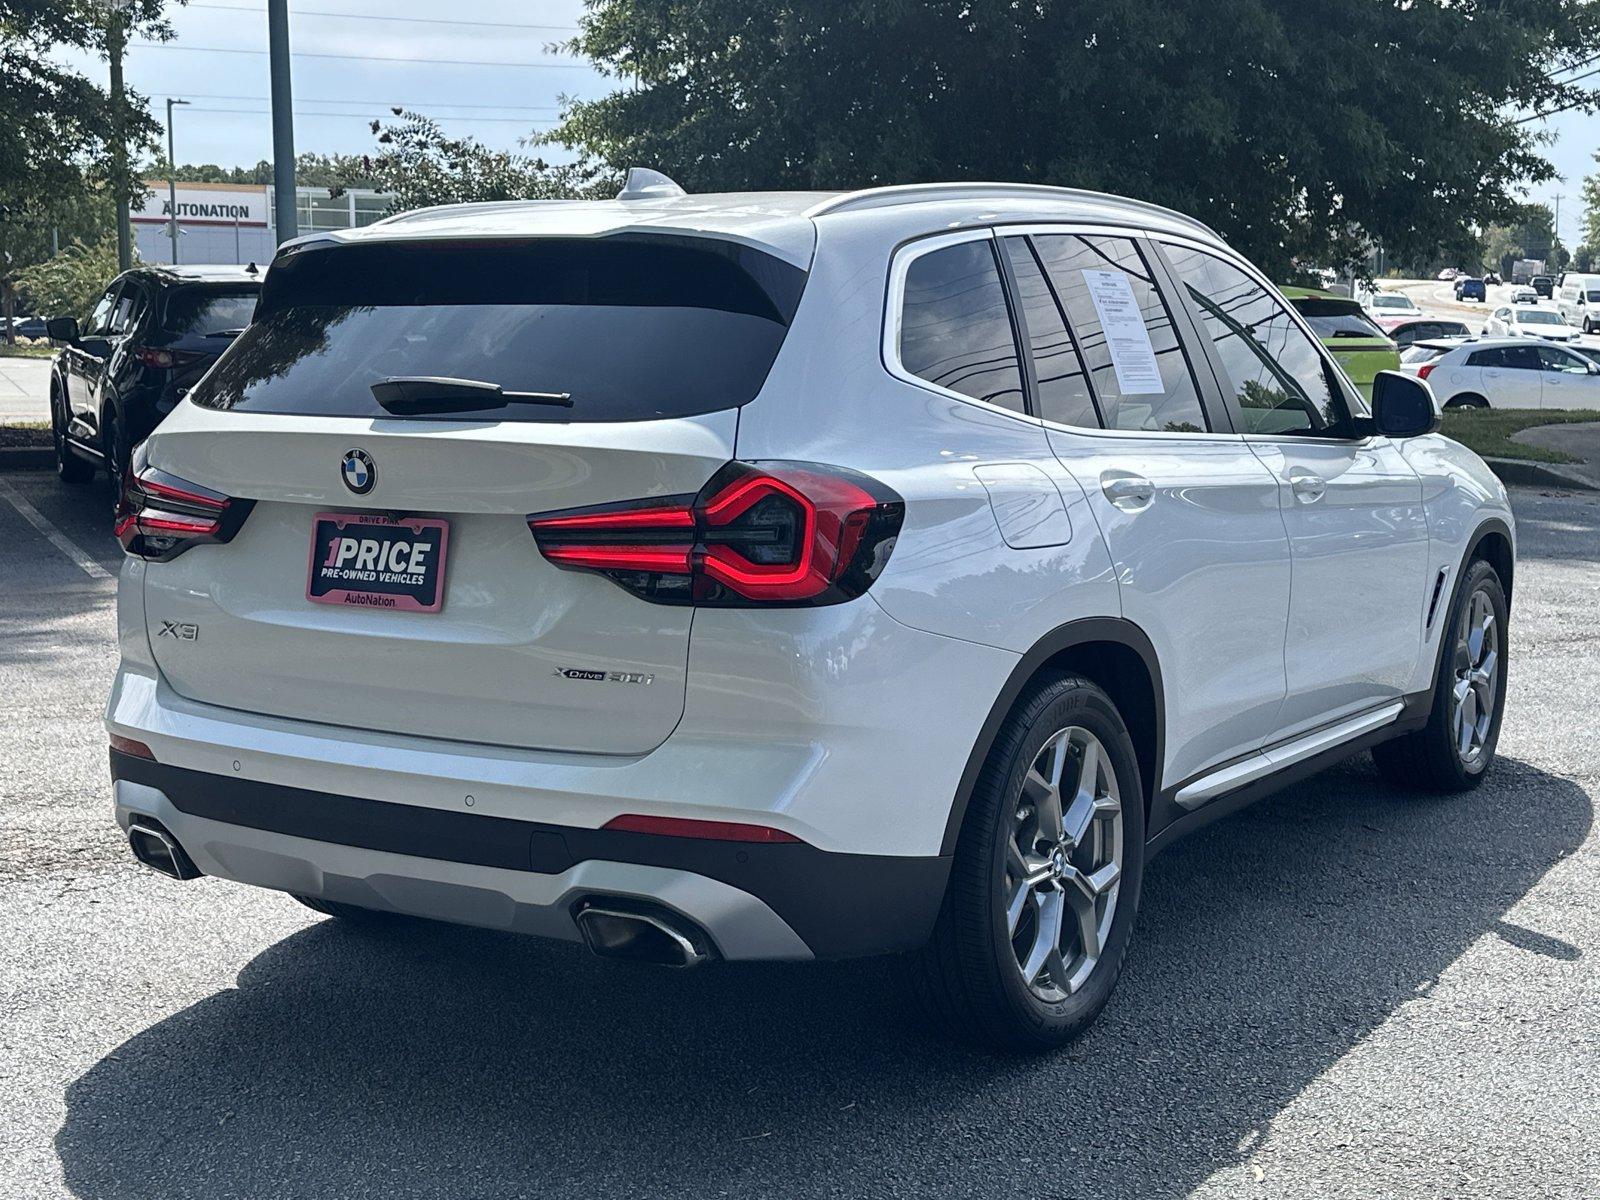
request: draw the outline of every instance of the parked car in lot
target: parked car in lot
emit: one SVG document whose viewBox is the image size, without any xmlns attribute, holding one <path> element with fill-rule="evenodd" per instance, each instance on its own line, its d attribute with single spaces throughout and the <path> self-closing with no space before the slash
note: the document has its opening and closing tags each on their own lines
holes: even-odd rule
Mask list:
<svg viewBox="0 0 1600 1200">
<path fill-rule="evenodd" d="M 1556 342 L 1568 342 L 1579 332 L 1565 323 L 1559 313 L 1545 308 L 1516 305 L 1506 305 L 1493 310 L 1487 320 L 1483 332 L 1485 336 L 1502 337 L 1533 337 Z"/>
<path fill-rule="evenodd" d="M 113 481 L 121 478 L 134 446 L 147 436 L 205 373 L 249 321 L 259 289 L 259 276 L 253 267 L 143 265 L 116 277 L 104 292 L 83 329 L 74 316 L 49 320 L 50 337 L 65 346 L 56 357 L 50 379 L 50 407 L 57 471 L 65 482 L 83 482 L 102 466 Z"/>
<path fill-rule="evenodd" d="M 1398 372 L 1378 374 L 1370 409 L 1307 324 L 1257 270 L 1197 220 L 1141 202 L 1037 185 L 935 184 L 847 193 L 686 196 L 664 176 L 636 171 L 614 202 L 442 207 L 290 243 L 268 272 L 254 321 L 137 453 L 120 506 L 122 656 L 107 709 L 117 817 L 141 861 L 171 876 L 215 875 L 293 893 L 319 911 L 364 922 L 413 915 L 578 940 L 609 956 L 662 962 L 832 958 L 891 952 L 931 1012 L 963 1036 L 1009 1048 L 1051 1048 L 1084 1029 L 1110 996 L 1134 926 L 1145 861 L 1165 844 L 1291 779 L 1369 746 L 1388 779 L 1448 792 L 1477 786 L 1493 759 L 1503 706 L 1515 536 L 1504 489 L 1475 454 L 1441 435 L 1430 389 Z"/>
<path fill-rule="evenodd" d="M 1415 343 L 1402 353 L 1402 370 L 1429 382 L 1445 408 L 1600 409 L 1600 363 L 1574 349 L 1527 337 L 1477 340 Z"/>
<path fill-rule="evenodd" d="M 1546 299 L 1552 298 L 1555 281 L 1550 275 L 1535 275 L 1530 281 L 1530 285 L 1539 297 Z"/>
<path fill-rule="evenodd" d="M 47 337 L 46 321 L 42 318 L 30 315 L 18 315 L 11 320 L 11 334 L 17 338 L 40 339 Z M 0 337 L 4 336 L 6 325 L 4 319 L 0 317 Z"/>
<path fill-rule="evenodd" d="M 1487 292 L 1484 280 L 1472 277 L 1458 277 L 1455 282 L 1454 291 L 1454 298 L 1459 302 L 1474 300 L 1481 302 L 1486 302 Z"/>
<path fill-rule="evenodd" d="M 1281 292 L 1306 320 L 1364 396 L 1370 397 L 1374 380 L 1380 371 L 1396 369 L 1400 363 L 1396 346 L 1356 301 L 1317 290 L 1288 287 Z"/>
<path fill-rule="evenodd" d="M 1471 336 L 1471 331 L 1465 323 L 1457 320 L 1427 317 L 1416 319 L 1389 317 L 1379 317 L 1376 322 L 1390 340 L 1402 349 L 1416 341 Z"/>
<path fill-rule="evenodd" d="M 1586 334 L 1600 330 L 1600 275 L 1569 273 L 1563 276 L 1556 294 L 1557 308 L 1566 323 L 1579 329 Z"/>
<path fill-rule="evenodd" d="M 1387 317 L 1416 317 L 1422 315 L 1422 311 L 1408 295 L 1395 292 L 1374 292 L 1369 295 L 1364 306 L 1368 313 L 1376 319 Z"/>
</svg>

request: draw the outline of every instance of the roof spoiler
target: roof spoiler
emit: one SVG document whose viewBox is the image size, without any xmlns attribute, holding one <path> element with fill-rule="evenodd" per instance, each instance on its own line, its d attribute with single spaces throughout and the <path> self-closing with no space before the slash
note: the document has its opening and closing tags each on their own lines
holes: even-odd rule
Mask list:
<svg viewBox="0 0 1600 1200">
<path fill-rule="evenodd" d="M 616 199 L 622 201 L 653 198 L 658 199 L 686 196 L 685 190 L 667 175 L 649 168 L 633 167 L 628 170 L 623 189 L 617 195 Z"/>
</svg>

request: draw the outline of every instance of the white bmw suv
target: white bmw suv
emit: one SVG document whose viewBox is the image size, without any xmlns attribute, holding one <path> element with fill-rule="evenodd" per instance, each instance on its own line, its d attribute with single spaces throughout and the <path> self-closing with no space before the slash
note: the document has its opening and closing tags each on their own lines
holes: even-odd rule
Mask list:
<svg viewBox="0 0 1600 1200">
<path fill-rule="evenodd" d="M 912 989 L 949 1029 L 994 1045 L 1049 1048 L 1082 1030 L 1108 1000 L 1133 929 L 1145 862 L 1179 836 L 1335 760 L 1369 748 L 1389 779 L 1445 792 L 1476 786 L 1493 758 L 1503 705 L 1515 535 L 1504 489 L 1475 455 L 1442 436 L 1426 383 L 1382 373 L 1370 408 L 1264 277 L 1198 221 L 1142 202 L 1037 185 L 921 185 L 843 194 L 687 195 L 663 177 L 639 171 L 616 201 L 503 203 L 431 209 L 286 245 L 269 270 L 253 323 L 135 456 L 119 510 L 121 662 L 108 707 L 116 813 L 141 861 L 179 879 L 209 875 L 277 889 L 348 920 L 435 919 L 584 941 L 600 954 L 670 963 L 901 954 Z"/>
</svg>

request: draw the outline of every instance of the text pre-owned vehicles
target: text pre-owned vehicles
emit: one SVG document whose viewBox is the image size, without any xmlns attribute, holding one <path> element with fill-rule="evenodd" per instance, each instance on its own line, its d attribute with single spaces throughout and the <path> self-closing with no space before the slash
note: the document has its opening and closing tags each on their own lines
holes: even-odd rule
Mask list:
<svg viewBox="0 0 1600 1200">
<path fill-rule="evenodd" d="M 68 482 L 86 481 L 100 465 L 112 480 L 120 479 L 133 447 L 149 434 L 206 371 L 250 318 L 260 286 L 256 267 L 142 265 L 120 275 L 106 288 L 83 329 L 74 316 L 49 320 L 50 337 L 65 344 L 55 361 L 50 380 L 51 417 L 58 474 Z"/>
<path fill-rule="evenodd" d="M 448 206 L 286 244 L 268 272 L 254 321 L 138 453 L 120 511 L 122 659 L 107 708 L 117 816 L 142 861 L 178 878 L 207 873 L 285 891 L 342 918 L 410 914 L 584 941 L 603 954 L 660 961 L 830 958 L 898 951 L 916 992 L 948 1027 L 992 1044 L 1051 1047 L 1085 1027 L 1116 983 L 1150 853 L 1290 779 L 1369 746 L 1390 779 L 1449 791 L 1475 786 L 1493 758 L 1502 706 L 1515 539 L 1504 490 L 1476 455 L 1440 435 L 1429 389 L 1397 372 L 1378 376 L 1370 409 L 1301 319 L 1251 265 L 1195 220 L 1146 204 L 1076 190 L 992 184 L 924 185 L 852 193 L 687 195 L 663 177 L 636 171 L 618 200 Z"/>
<path fill-rule="evenodd" d="M 1517 305 L 1507 305 L 1493 309 L 1483 328 L 1484 336 L 1501 337 L 1527 337 L 1564 343 L 1578 335 L 1578 330 L 1567 324 L 1560 313 L 1546 308 Z"/>
<path fill-rule="evenodd" d="M 1556 293 L 1556 306 L 1565 322 L 1587 334 L 1600 330 L 1600 275 L 1569 273 L 1562 277 L 1560 285 Z"/>
<path fill-rule="evenodd" d="M 1281 292 L 1305 319 L 1365 398 L 1370 398 L 1374 379 L 1380 371 L 1397 369 L 1399 363 L 1397 347 L 1356 301 L 1327 292 L 1304 288 L 1286 287 Z"/>
<path fill-rule="evenodd" d="M 1402 352 L 1402 370 L 1428 382 L 1445 408 L 1600 409 L 1600 365 L 1572 348 L 1533 338 L 1488 338 L 1465 341 L 1417 342 Z"/>
<path fill-rule="evenodd" d="M 1418 341 L 1470 336 L 1470 330 L 1466 324 L 1458 320 L 1426 317 L 1415 319 L 1388 317 L 1379 317 L 1376 322 L 1389 338 L 1402 349 Z"/>
<path fill-rule="evenodd" d="M 1456 279 L 1453 290 L 1454 298 L 1459 302 L 1474 300 L 1483 303 L 1487 303 L 1487 288 L 1484 280 L 1480 278 L 1461 276 Z"/>
</svg>

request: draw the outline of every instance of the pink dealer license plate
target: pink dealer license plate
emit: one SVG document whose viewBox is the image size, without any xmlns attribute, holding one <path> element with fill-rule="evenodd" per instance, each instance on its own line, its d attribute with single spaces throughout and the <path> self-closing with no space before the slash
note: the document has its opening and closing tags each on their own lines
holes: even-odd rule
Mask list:
<svg viewBox="0 0 1600 1200">
<path fill-rule="evenodd" d="M 426 613 L 438 612 L 442 608 L 445 558 L 448 540 L 448 523 L 442 519 L 394 518 L 381 514 L 322 512 L 313 517 L 307 599 L 319 603 Z"/>
</svg>

